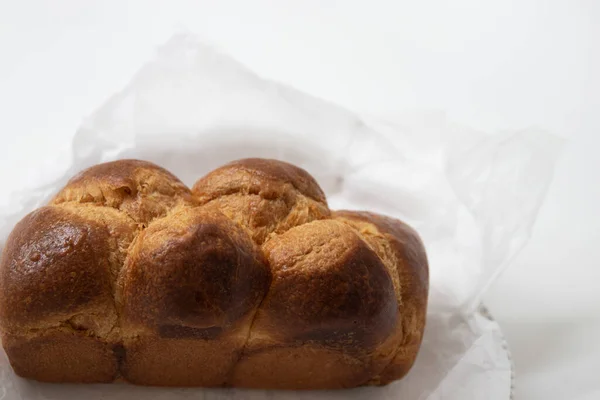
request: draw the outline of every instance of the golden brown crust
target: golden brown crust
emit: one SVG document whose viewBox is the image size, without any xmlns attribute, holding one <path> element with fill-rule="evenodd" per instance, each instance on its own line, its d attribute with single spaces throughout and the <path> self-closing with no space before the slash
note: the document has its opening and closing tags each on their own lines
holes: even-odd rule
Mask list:
<svg viewBox="0 0 600 400">
<path fill-rule="evenodd" d="M 192 191 L 202 204 L 215 208 L 250 230 L 255 241 L 260 244 L 267 240 L 272 233 L 282 233 L 295 226 L 315 220 L 328 217 L 330 213 L 323 192 L 314 179 L 305 170 L 281 161 L 260 159 L 243 159 L 228 164 L 211 172 L 196 182 Z"/>
<path fill-rule="evenodd" d="M 121 373 L 127 381 L 136 384 L 162 386 L 193 386 L 216 387 L 227 385 L 233 367 L 239 358 L 239 354 L 246 338 L 246 333 L 234 330 L 226 334 L 221 334 L 218 338 L 206 339 L 195 337 L 185 337 L 169 338 L 144 335 L 137 337 L 124 339 L 124 344 L 127 351 L 127 355 L 121 367 Z M 245 320 L 244 324 L 249 328 L 250 320 Z"/>
<path fill-rule="evenodd" d="M 228 386 L 289 389 L 327 389 L 386 383 L 404 375 L 414 362 L 422 337 L 427 301 L 428 277 L 426 256 L 418 234 L 402 222 L 375 214 L 344 211 L 330 213 L 323 191 L 305 170 L 276 160 L 246 159 L 227 164 L 199 180 L 191 191 L 169 172 L 153 164 L 134 160 L 123 160 L 92 167 L 70 180 L 50 204 L 26 216 L 11 232 L 0 261 L 0 335 L 13 368 L 21 376 L 52 382 L 109 382 L 123 380 L 138 384 L 169 386 Z"/>
<path fill-rule="evenodd" d="M 386 341 L 393 332 L 398 320 L 398 307 L 391 277 L 379 257 L 349 226 L 335 220 L 323 220 L 301 225 L 273 238 L 263 246 L 273 275 L 271 286 L 257 314 L 245 352 L 234 372 L 234 385 L 238 386 L 304 389 L 315 388 L 342 388 L 363 384 L 390 361 L 391 353 L 374 357 L 379 346 L 390 347 Z M 326 377 L 314 377 L 314 370 L 320 364 L 332 372 Z"/>
<path fill-rule="evenodd" d="M 397 304 L 390 277 L 380 259 L 354 232 L 344 224 L 331 220 L 316 221 L 293 228 L 267 242 L 263 248 L 273 275 L 273 281 L 255 322 L 254 331 L 259 334 L 268 334 L 294 341 L 317 341 L 325 345 L 362 351 L 386 338 L 394 326 L 397 315 Z M 277 326 L 275 330 L 263 330 L 263 319 L 266 326 Z"/>
<path fill-rule="evenodd" d="M 155 218 L 163 216 L 172 208 L 180 203 L 189 203 L 193 202 L 190 190 L 177 178 L 166 170 L 150 162 L 135 160 L 121 160 L 96 165 L 85 170 L 74 176 L 60 192 L 53 199 L 52 204 L 58 204 L 67 202 L 90 203 L 116 208 L 124 212 L 137 222 L 146 224 Z"/>
<path fill-rule="evenodd" d="M 122 329 L 127 356 L 122 369 L 124 378 L 138 384 L 181 386 L 221 386 L 225 383 L 246 341 L 255 312 L 270 283 L 270 274 L 260 250 L 244 229 L 218 212 L 208 209 L 185 207 L 150 225 L 138 238 L 130 251 L 121 280 L 123 304 Z"/>
<path fill-rule="evenodd" d="M 23 332 L 29 329 L 57 326 L 68 321 L 74 322 L 81 328 L 85 314 L 94 314 L 93 322 L 88 328 L 99 336 L 105 336 L 117 322 L 113 298 L 113 281 L 124 256 L 119 250 L 127 247 L 133 236 L 135 225 L 128 219 L 111 210 L 101 216 L 82 206 L 68 208 L 49 206 L 39 209 L 29 214 L 17 225 L 9 237 L 4 250 L 0 268 L 0 315 L 3 330 L 9 332 Z"/>
<path fill-rule="evenodd" d="M 19 335 L 3 335 L 2 339 L 3 345 L 14 371 L 20 376 L 32 378 L 40 381 L 62 383 L 67 382 L 90 383 L 109 383 L 114 381 L 118 376 L 119 357 L 113 345 L 82 333 L 65 330 L 51 330 L 29 338 L 25 338 Z"/>
<path fill-rule="evenodd" d="M 399 220 L 368 212 L 342 211 L 336 211 L 333 215 L 335 219 L 342 221 L 354 227 L 371 245 L 383 260 L 394 260 L 394 266 L 398 275 L 397 279 L 400 290 L 400 298 L 402 321 L 398 329 L 403 332 L 403 339 L 398 345 L 394 359 L 374 380 L 375 383 L 384 384 L 402 377 L 409 371 L 414 362 L 421 343 L 425 324 L 429 280 L 427 258 L 423 244 L 417 232 Z"/>
<path fill-rule="evenodd" d="M 270 159 L 249 158 L 234 161 L 212 171 L 197 182 L 193 189 L 195 194 L 205 200 L 211 200 L 220 196 L 243 191 L 249 193 L 261 193 L 267 198 L 279 197 L 281 193 L 283 184 L 289 184 L 299 193 L 321 203 L 326 203 L 325 195 L 313 177 L 304 170 L 296 166 L 282 161 Z"/>
<path fill-rule="evenodd" d="M 248 357 L 242 357 L 236 367 L 231 385 L 236 387 L 253 388 L 259 389 L 263 388 L 291 390 L 310 390 L 351 388 L 362 385 L 373 375 L 373 367 L 366 361 L 366 357 L 359 359 L 348 353 L 306 343 L 301 346 L 283 346 L 267 348 Z"/>
<path fill-rule="evenodd" d="M 262 254 L 244 230 L 220 213 L 199 208 L 183 208 L 153 223 L 138 237 L 130 252 L 122 279 L 122 290 L 124 323 L 139 324 L 145 327 L 153 327 L 161 337 L 194 337 L 210 339 L 219 335 L 257 307 L 269 285 L 270 273 L 264 262 Z"/>
</svg>

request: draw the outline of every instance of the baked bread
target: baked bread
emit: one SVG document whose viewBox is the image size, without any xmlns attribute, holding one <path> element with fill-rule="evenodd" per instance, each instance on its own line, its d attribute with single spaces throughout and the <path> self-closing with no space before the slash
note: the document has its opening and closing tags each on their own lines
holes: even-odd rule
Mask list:
<svg viewBox="0 0 600 400">
<path fill-rule="evenodd" d="M 105 382 L 124 381 L 144 385 L 175 386 L 226 386 L 280 389 L 329 389 L 385 384 L 406 375 L 415 360 L 423 335 L 428 291 L 428 267 L 424 247 L 416 232 L 400 221 L 373 213 L 329 210 L 324 193 L 308 172 L 285 162 L 262 159 L 248 159 L 231 162 L 200 179 L 191 190 L 168 171 L 145 161 L 123 160 L 93 166 L 71 179 L 49 204 L 29 214 L 17 224 L 8 239 L 0 262 L 0 332 L 4 349 L 17 375 L 46 382 Z"/>
</svg>

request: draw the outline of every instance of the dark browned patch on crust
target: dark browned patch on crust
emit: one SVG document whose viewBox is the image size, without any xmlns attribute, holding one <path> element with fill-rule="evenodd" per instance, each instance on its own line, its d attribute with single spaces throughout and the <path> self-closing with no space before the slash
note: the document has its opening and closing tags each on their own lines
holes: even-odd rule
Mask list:
<svg viewBox="0 0 600 400">
<path fill-rule="evenodd" d="M 115 379 L 116 379 L 120 376 L 120 372 L 126 358 L 126 349 L 123 343 L 117 343 L 112 345 L 112 351 L 116 361 L 117 366 L 117 370 L 115 375 Z"/>
<path fill-rule="evenodd" d="M 269 285 L 270 276 L 261 253 L 244 230 L 221 214 L 196 208 L 182 210 L 154 223 L 139 237 L 126 262 L 123 284 L 124 314 L 128 320 L 142 322 L 157 329 L 161 326 L 184 326 L 197 329 L 216 327 L 223 328 L 229 326 L 258 305 Z M 183 329 L 178 331 L 187 337 L 191 331 Z M 177 330 L 167 329 L 172 335 Z"/>
<path fill-rule="evenodd" d="M 25 323 L 31 324 L 38 319 L 54 315 L 74 312 L 82 306 L 100 297 L 105 297 L 107 302 L 112 304 L 112 292 L 110 278 L 110 267 L 107 255 L 109 251 L 109 232 L 104 226 L 83 218 L 64 209 L 50 206 L 41 208 L 31 213 L 17 224 L 7 241 L 0 267 L 0 317 L 5 325 Z"/>
<path fill-rule="evenodd" d="M 178 325 L 163 325 L 159 327 L 159 335 L 164 338 L 191 338 L 205 340 L 213 340 L 219 337 L 224 330 L 220 327 L 197 328 Z"/>
<path fill-rule="evenodd" d="M 332 347 L 356 348 L 365 351 L 387 337 L 394 328 L 397 318 L 397 303 L 391 279 L 385 267 L 375 253 L 348 226 L 336 221 L 316 221 L 294 228 L 274 238 L 264 246 L 274 277 L 271 287 L 260 313 L 289 338 L 301 341 L 316 341 Z"/>
<path fill-rule="evenodd" d="M 408 299 L 416 300 L 425 299 L 426 302 L 429 282 L 429 274 L 427 258 L 424 246 L 417 232 L 408 225 L 399 220 L 389 217 L 369 212 L 345 211 L 334 211 L 333 217 L 339 217 L 371 223 L 376 226 L 379 231 L 385 234 L 399 257 L 398 258 L 403 263 L 399 266 L 399 272 L 402 285 L 402 296 Z"/>
<path fill-rule="evenodd" d="M 372 384 L 384 384 L 402 377 L 409 371 L 414 362 L 422 340 L 426 317 L 429 275 L 427 258 L 423 244 L 417 232 L 406 224 L 396 219 L 369 212 L 337 211 L 332 214 L 334 218 L 346 219 L 350 224 L 353 220 L 358 223 L 355 228 L 360 229 L 359 223 L 373 224 L 389 243 L 395 253 L 398 263 L 396 267 L 401 289 L 402 311 L 402 326 L 403 336 L 394 357 L 389 364 L 378 376 L 374 377 Z"/>
</svg>

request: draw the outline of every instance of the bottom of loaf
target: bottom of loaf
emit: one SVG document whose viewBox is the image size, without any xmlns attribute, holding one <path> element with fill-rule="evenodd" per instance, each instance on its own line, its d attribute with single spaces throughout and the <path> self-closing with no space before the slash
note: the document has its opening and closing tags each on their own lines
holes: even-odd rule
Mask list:
<svg viewBox="0 0 600 400">
<path fill-rule="evenodd" d="M 122 353 L 122 346 L 110 344 L 89 336 L 79 335 L 64 331 L 55 331 L 28 338 L 16 337 L 9 335 L 3 335 L 3 346 L 8 356 L 12 367 L 18 376 L 47 382 L 66 383 L 104 383 L 113 382 L 119 375 L 119 366 Z"/>
<path fill-rule="evenodd" d="M 243 355 L 231 350 L 239 346 L 239 336 L 212 340 L 184 339 L 168 339 L 156 337 L 139 337 L 122 343 L 109 343 L 78 332 L 56 330 L 27 338 L 3 335 L 3 344 L 15 372 L 22 377 L 50 383 L 101 383 L 124 382 L 140 385 L 194 387 L 234 387 L 290 390 L 335 389 L 386 383 L 372 378 L 378 367 L 343 352 L 309 345 L 299 346 L 275 346 Z"/>
</svg>

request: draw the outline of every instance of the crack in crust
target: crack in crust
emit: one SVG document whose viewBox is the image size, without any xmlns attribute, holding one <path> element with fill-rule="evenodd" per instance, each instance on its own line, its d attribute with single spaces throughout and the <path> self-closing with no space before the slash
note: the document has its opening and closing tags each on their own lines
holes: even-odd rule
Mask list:
<svg viewBox="0 0 600 400">
<path fill-rule="evenodd" d="M 138 384 L 177 386 L 226 386 L 293 389 L 325 389 L 387 383 L 404 375 L 413 363 L 421 341 L 427 298 L 427 260 L 418 235 L 399 221 L 369 213 L 330 212 L 323 191 L 305 170 L 277 160 L 247 159 L 232 162 L 199 179 L 191 191 L 168 171 L 145 161 L 125 160 L 97 165 L 76 175 L 48 205 L 28 215 L 12 230 L 0 264 L 0 333 L 12 366 L 20 376 L 55 382 L 108 382 L 123 380 Z M 66 360 L 62 369 L 52 365 L 55 359 Z"/>
</svg>

